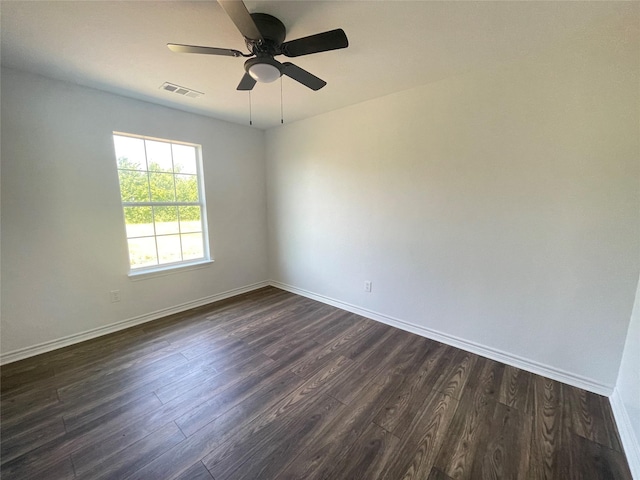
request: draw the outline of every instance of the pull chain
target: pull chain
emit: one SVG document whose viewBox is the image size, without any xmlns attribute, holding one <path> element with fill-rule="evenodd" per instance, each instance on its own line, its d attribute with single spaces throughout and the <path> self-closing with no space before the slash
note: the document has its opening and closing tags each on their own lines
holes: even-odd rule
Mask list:
<svg viewBox="0 0 640 480">
<path fill-rule="evenodd" d="M 281 105 L 281 124 L 283 124 L 283 94 L 282 79 L 282 75 L 280 78 L 280 83 Z"/>
<path fill-rule="evenodd" d="M 249 125 L 252 125 L 252 114 L 251 97 L 251 92 L 249 89 Z"/>
</svg>

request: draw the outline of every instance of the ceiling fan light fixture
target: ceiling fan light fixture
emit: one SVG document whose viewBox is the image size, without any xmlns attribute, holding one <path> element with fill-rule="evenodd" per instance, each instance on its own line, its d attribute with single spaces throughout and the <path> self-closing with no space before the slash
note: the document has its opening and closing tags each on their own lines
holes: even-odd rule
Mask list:
<svg viewBox="0 0 640 480">
<path fill-rule="evenodd" d="M 264 83 L 269 83 L 273 82 L 278 79 L 281 75 L 280 69 L 273 65 L 269 63 L 255 63 L 248 68 L 248 74 L 257 81 Z"/>
</svg>

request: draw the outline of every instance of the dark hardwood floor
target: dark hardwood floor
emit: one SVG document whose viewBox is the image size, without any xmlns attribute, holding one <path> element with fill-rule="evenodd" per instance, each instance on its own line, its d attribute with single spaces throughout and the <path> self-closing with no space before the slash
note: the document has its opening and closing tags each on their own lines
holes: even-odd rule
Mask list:
<svg viewBox="0 0 640 480">
<path fill-rule="evenodd" d="M 413 479 L 436 480 L 467 479 L 631 479 L 607 399 L 392 327 L 270 287 L 1 367 L 1 474 L 3 479 L 179 479 L 188 480 L 261 479 Z"/>
</svg>

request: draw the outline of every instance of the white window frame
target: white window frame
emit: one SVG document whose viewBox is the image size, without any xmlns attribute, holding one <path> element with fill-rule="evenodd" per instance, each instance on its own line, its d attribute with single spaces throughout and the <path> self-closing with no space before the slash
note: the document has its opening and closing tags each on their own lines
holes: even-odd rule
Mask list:
<svg viewBox="0 0 640 480">
<path fill-rule="evenodd" d="M 112 138 L 119 136 L 185 146 L 194 147 L 196 154 L 196 173 L 199 202 L 154 202 L 150 199 L 146 202 L 128 202 L 122 201 L 122 194 L 120 198 L 123 217 L 123 224 L 125 228 L 125 238 L 127 242 L 127 252 L 129 267 L 128 277 L 153 276 L 163 275 L 187 268 L 201 268 L 213 262 L 210 252 L 206 205 L 202 156 L 202 145 L 180 141 L 140 135 L 116 131 L 112 131 Z M 143 267 L 133 268 L 131 264 L 131 257 L 128 239 L 137 237 L 128 237 L 126 218 L 124 213 L 126 207 L 174 207 L 190 206 L 200 206 L 203 243 L 203 258 L 189 259 Z M 158 256 L 157 238 L 166 234 L 157 235 L 155 219 L 154 219 L 153 224 L 154 234 L 148 236 L 154 238 L 156 247 L 156 255 Z M 150 173 L 145 143 L 146 174 Z M 121 170 L 118 166 L 118 160 L 114 144 L 114 155 L 117 171 Z M 178 221 L 178 233 L 182 235 L 179 219 Z M 120 189 L 120 179 L 118 175 L 118 184 Z"/>
</svg>

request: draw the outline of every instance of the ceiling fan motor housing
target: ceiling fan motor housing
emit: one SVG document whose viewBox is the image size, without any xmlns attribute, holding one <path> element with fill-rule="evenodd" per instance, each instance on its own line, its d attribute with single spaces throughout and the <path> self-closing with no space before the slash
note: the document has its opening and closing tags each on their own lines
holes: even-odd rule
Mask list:
<svg viewBox="0 0 640 480">
<path fill-rule="evenodd" d="M 255 23 L 264 40 L 260 41 L 245 38 L 248 49 L 257 55 L 262 54 L 275 55 L 280 54 L 280 46 L 284 41 L 286 37 L 286 28 L 282 22 L 272 15 L 261 13 L 251 13 L 251 17 Z"/>
</svg>

